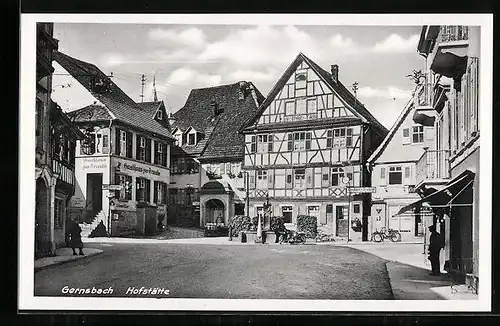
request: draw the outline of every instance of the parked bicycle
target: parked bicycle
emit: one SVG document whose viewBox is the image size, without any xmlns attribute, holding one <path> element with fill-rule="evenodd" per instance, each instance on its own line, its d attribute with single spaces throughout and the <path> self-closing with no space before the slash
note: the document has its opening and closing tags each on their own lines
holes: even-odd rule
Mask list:
<svg viewBox="0 0 500 326">
<path fill-rule="evenodd" d="M 372 241 L 377 242 L 381 242 L 385 240 L 386 239 L 390 239 L 392 243 L 393 242 L 400 242 L 401 240 L 401 235 L 399 231 L 391 229 L 388 230 L 384 227 L 382 227 L 380 231 L 376 231 L 372 233 Z"/>
<path fill-rule="evenodd" d="M 286 229 L 285 231 L 281 233 L 281 235 L 280 244 L 284 243 L 295 244 L 302 244 L 306 242 L 306 234 L 303 232 L 299 232 L 291 230 Z"/>
</svg>

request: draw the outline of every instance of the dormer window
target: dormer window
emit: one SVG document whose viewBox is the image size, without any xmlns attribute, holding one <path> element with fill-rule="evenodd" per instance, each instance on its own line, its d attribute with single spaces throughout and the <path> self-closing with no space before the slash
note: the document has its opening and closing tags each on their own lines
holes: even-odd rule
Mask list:
<svg viewBox="0 0 500 326">
<path fill-rule="evenodd" d="M 216 116 L 223 112 L 223 108 L 221 108 L 217 102 L 213 101 L 211 103 L 211 107 L 213 111 L 215 116 Z"/>
<path fill-rule="evenodd" d="M 157 113 L 156 117 L 158 118 L 156 119 L 162 120 L 163 119 L 163 115 L 161 110 L 160 109 Z"/>
</svg>

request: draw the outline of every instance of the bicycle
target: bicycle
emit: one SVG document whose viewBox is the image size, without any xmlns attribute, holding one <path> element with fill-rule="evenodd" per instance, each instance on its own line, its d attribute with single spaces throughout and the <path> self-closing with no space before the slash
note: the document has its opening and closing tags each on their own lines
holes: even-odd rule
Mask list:
<svg viewBox="0 0 500 326">
<path fill-rule="evenodd" d="M 400 232 L 396 230 L 390 229 L 387 231 L 385 227 L 382 227 L 380 231 L 376 231 L 372 233 L 372 241 L 377 242 L 381 242 L 385 240 L 386 239 L 390 239 L 392 243 L 393 242 L 400 242 L 401 240 L 401 236 Z"/>
</svg>

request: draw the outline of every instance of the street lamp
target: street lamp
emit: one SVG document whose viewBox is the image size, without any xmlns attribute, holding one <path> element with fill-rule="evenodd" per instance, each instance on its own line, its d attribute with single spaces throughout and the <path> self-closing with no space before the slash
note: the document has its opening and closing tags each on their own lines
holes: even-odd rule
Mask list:
<svg viewBox="0 0 500 326">
<path fill-rule="evenodd" d="M 346 185 L 348 201 L 347 221 L 348 227 L 347 232 L 348 230 L 347 237 L 347 242 L 350 242 L 350 226 L 351 228 L 350 221 L 350 180 L 347 176 L 342 178 L 342 182 Z"/>
</svg>

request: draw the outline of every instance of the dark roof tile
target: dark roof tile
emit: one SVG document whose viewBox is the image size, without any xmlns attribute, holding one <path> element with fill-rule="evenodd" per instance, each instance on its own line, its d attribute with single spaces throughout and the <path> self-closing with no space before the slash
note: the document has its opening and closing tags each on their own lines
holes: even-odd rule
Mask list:
<svg viewBox="0 0 500 326">
<path fill-rule="evenodd" d="M 132 125 L 161 136 L 173 139 L 168 129 L 144 111 L 127 95 L 105 74 L 98 68 L 94 65 L 71 57 L 55 50 L 54 55 L 54 59 L 65 69 L 100 102 L 109 110 L 108 114 L 113 118 L 124 123 Z M 93 76 L 109 82 L 111 86 L 110 92 L 102 93 L 98 93 L 93 90 L 91 86 L 91 81 Z M 96 109 L 96 106 L 90 106 L 84 108 L 88 110 Z M 91 117 L 89 121 L 94 121 Z M 78 117 L 75 121 L 79 122 Z"/>
</svg>

